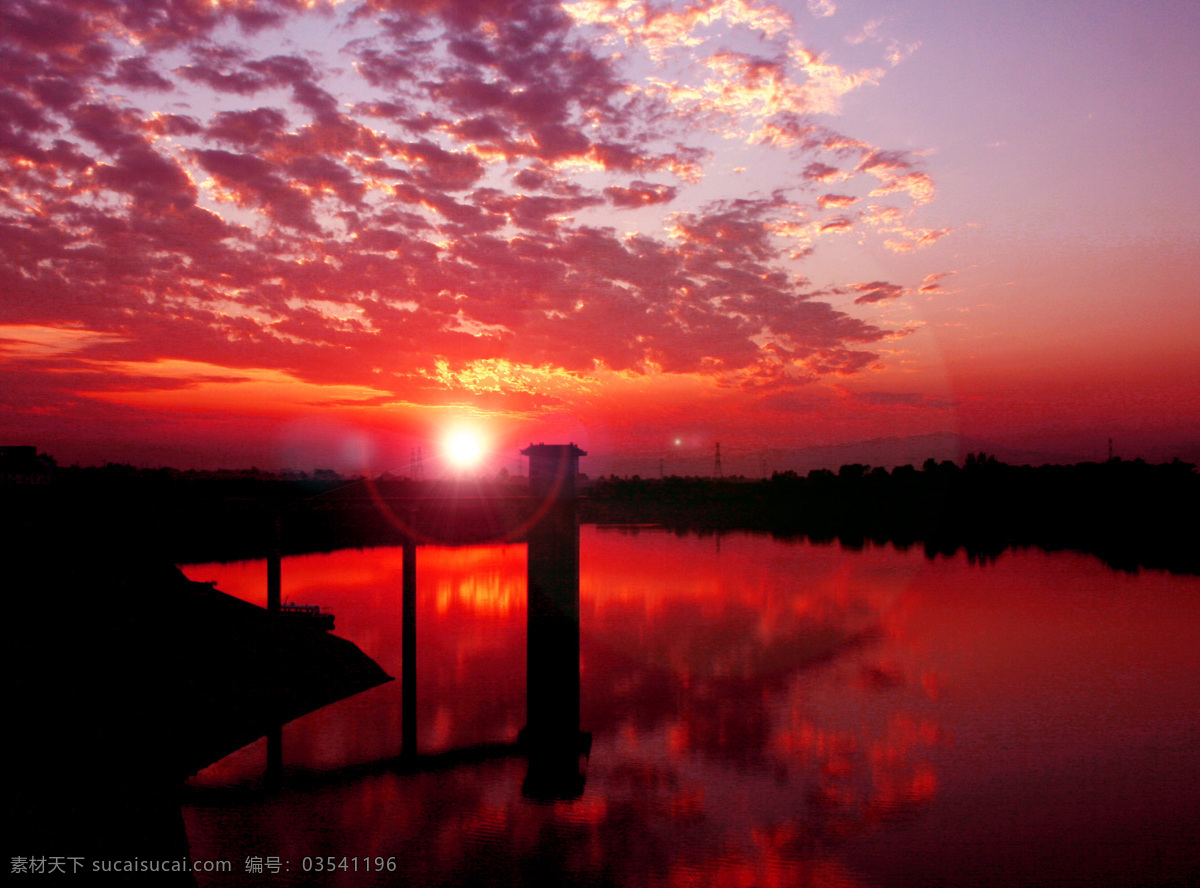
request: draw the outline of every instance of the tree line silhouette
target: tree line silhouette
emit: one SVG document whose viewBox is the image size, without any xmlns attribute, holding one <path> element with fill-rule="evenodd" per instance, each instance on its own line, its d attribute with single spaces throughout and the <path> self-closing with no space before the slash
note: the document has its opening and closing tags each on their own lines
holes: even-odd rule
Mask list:
<svg viewBox="0 0 1200 888">
<path fill-rule="evenodd" d="M 659 523 L 683 532 L 746 529 L 860 547 L 869 542 L 923 547 L 931 557 L 964 549 L 971 558 L 992 558 L 1011 545 L 1089 551 L 1119 569 L 1159 568 L 1200 574 L 1196 503 L 1200 502 L 1200 476 L 1189 462 L 1149 464 L 1140 459 L 1043 466 L 1009 465 L 981 452 L 968 456 L 963 464 L 929 459 L 922 466 L 874 467 L 859 463 L 844 465 L 837 471 L 777 472 L 767 479 L 680 477 L 650 478 L 609 476 L 581 483 L 579 521 L 601 523 Z M 294 552 L 395 543 L 397 523 L 380 519 L 381 501 L 423 500 L 429 503 L 419 521 L 438 520 L 437 536 L 464 541 L 519 536 L 521 511 L 510 506 L 527 491 L 525 478 L 419 480 L 390 477 L 344 477 L 330 470 L 282 474 L 249 470 L 206 472 L 138 468 L 112 463 L 96 468 L 56 468 L 49 483 L 25 486 L 4 482 L 9 514 L 42 528 L 67 525 L 121 527 L 125 537 L 177 562 L 262 557 L 271 543 L 272 516 L 283 514 L 288 525 L 283 550 Z"/>
<path fill-rule="evenodd" d="M 857 463 L 842 466 L 837 472 L 819 468 L 803 476 L 788 470 L 758 482 L 672 477 L 658 479 L 602 478 L 590 489 L 590 521 L 653 520 L 683 529 L 712 530 L 742 527 L 859 547 L 869 541 L 906 547 L 921 543 L 930 556 L 965 549 L 970 557 L 989 558 L 1014 545 L 1095 553 L 1111 566 L 1127 570 L 1149 567 L 1192 573 L 1200 572 L 1196 506 L 1200 499 L 1200 477 L 1190 463 L 1147 464 L 1141 459 L 1067 465 L 1013 466 L 982 453 L 969 455 L 962 466 L 950 461 L 927 460 L 920 470 L 908 464 L 889 470 Z"/>
</svg>

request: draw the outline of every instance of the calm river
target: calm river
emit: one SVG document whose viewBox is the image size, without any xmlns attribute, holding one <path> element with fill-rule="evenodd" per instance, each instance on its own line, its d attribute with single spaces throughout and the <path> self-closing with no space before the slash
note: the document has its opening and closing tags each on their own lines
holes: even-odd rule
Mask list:
<svg viewBox="0 0 1200 888">
<path fill-rule="evenodd" d="M 188 782 L 184 812 L 193 858 L 233 860 L 234 875 L 197 875 L 201 887 L 227 885 L 935 886 L 1200 885 L 1200 577 L 1116 573 L 1088 555 L 1012 551 L 987 564 L 872 546 L 860 551 L 753 535 L 681 536 L 655 528 L 581 527 L 581 727 L 594 737 L 579 798 L 547 802 L 522 793 L 529 764 L 514 754 L 406 774 L 385 764 L 401 750 L 401 549 L 385 548 L 285 558 L 282 569 L 284 597 L 334 610 L 338 634 L 353 641 L 397 680 L 320 710 L 284 727 L 282 785 L 265 785 L 265 740 L 229 756 Z M 525 720 L 526 546 L 418 547 L 418 745 L 422 754 L 515 739 Z M 186 566 L 188 577 L 265 605 L 265 562 Z M 314 859 L 330 857 L 347 868 L 318 875 Z M 269 866 L 262 876 L 245 873 L 253 857 Z"/>
</svg>

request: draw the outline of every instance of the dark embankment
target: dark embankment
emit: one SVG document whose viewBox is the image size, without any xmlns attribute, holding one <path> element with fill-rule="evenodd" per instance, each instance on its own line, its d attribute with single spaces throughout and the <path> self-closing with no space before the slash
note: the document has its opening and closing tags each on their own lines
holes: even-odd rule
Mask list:
<svg viewBox="0 0 1200 888">
<path fill-rule="evenodd" d="M 70 525 L 85 535 L 93 528 L 112 528 L 147 550 L 176 564 L 263 558 L 278 544 L 283 554 L 398 544 L 411 532 L 419 542 L 450 545 L 521 538 L 536 510 L 525 484 L 501 482 L 407 481 L 366 481 L 335 478 L 295 481 L 260 474 L 225 477 L 114 465 L 89 469 L 59 469 L 50 484 L 0 487 L 8 513 L 23 523 L 41 526 Z"/>
<path fill-rule="evenodd" d="M 189 775 L 299 715 L 389 680 L 385 673 L 351 643 L 310 628 L 278 624 L 265 611 L 189 580 L 142 539 L 128 536 L 120 523 L 83 524 L 66 514 L 58 523 L 24 522 L 6 537 L 8 627 L 11 640 L 9 699 L 13 739 L 7 842 L 11 856 L 78 856 L 88 861 L 186 857 L 186 842 L 177 798 L 181 782 Z"/>
</svg>

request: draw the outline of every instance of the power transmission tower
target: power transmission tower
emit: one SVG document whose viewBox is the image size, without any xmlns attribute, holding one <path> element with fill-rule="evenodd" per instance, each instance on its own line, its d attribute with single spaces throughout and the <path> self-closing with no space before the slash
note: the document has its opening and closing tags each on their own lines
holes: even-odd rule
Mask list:
<svg viewBox="0 0 1200 888">
<path fill-rule="evenodd" d="M 716 478 L 723 478 L 721 462 L 720 444 L 716 443 L 713 476 Z"/>
</svg>

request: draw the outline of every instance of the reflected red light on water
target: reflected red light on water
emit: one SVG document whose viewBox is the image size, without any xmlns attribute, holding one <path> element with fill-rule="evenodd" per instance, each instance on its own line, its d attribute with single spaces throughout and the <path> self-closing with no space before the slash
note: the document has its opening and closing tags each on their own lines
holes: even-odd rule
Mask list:
<svg viewBox="0 0 1200 888">
<path fill-rule="evenodd" d="M 1049 881 L 1126 885 L 1190 871 L 1179 850 L 1187 829 L 1180 814 L 1200 804 L 1190 739 L 1198 727 L 1200 586 L 1195 578 L 1120 575 L 1083 556 L 1017 552 L 986 566 L 869 546 L 861 552 L 740 535 L 716 539 L 583 528 L 581 534 L 582 727 L 594 735 L 583 794 L 577 799 L 535 804 L 521 795 L 526 761 L 509 759 L 416 776 L 370 771 L 288 799 L 260 798 L 221 828 L 193 809 L 193 850 L 232 858 L 251 849 L 238 835 L 296 834 L 403 859 L 416 882 L 519 884 L 532 873 L 616 885 L 1037 885 Z M 525 546 L 495 546 L 418 549 L 418 705 L 421 748 L 433 751 L 516 737 L 525 715 Z M 336 611 L 339 631 L 399 676 L 401 551 L 384 549 L 286 559 L 284 595 Z M 293 769 L 331 769 L 388 758 L 399 750 L 399 681 L 327 708 L 288 727 L 284 762 Z M 266 577 L 262 564 L 201 567 L 189 573 L 252 597 Z M 227 770 L 212 782 L 246 780 L 262 760 Z"/>
</svg>

